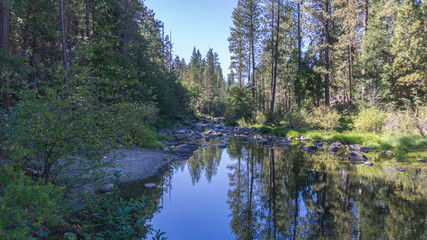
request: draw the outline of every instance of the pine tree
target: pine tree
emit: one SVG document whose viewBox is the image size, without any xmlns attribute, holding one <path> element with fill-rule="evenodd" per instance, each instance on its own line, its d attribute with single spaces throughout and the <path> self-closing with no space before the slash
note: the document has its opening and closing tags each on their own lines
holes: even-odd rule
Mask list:
<svg viewBox="0 0 427 240">
<path fill-rule="evenodd" d="M 427 84 L 427 36 L 425 30 L 427 19 L 427 10 L 425 2 L 420 2 L 412 0 L 405 0 L 398 10 L 396 19 L 394 23 L 394 28 L 393 35 L 391 39 L 391 53 L 394 58 L 392 65 L 390 74 L 396 76 L 395 89 L 395 94 L 397 98 L 404 98 L 414 102 L 415 98 L 422 102 L 426 102 Z"/>
</svg>

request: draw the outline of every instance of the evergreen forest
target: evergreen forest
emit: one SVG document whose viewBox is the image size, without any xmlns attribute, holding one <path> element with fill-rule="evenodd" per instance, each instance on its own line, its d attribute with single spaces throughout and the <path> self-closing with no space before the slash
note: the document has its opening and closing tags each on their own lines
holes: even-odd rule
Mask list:
<svg viewBox="0 0 427 240">
<path fill-rule="evenodd" d="M 189 61 L 174 54 L 173 34 L 165 30 L 165 24 L 140 0 L 2 0 L 0 4 L 0 239 L 140 239 L 148 232 L 143 223 L 155 213 L 155 206 L 143 197 L 135 199 L 123 199 L 116 188 L 112 194 L 85 193 L 83 198 L 76 189 L 94 180 L 106 177 L 104 156 L 119 149 L 138 147 L 152 149 L 165 148 L 157 131 L 181 121 L 201 117 L 223 117 L 228 125 L 253 129 L 289 137 L 310 136 L 372 146 L 384 150 L 392 150 L 415 161 L 427 158 L 427 4 L 421 0 L 238 0 L 231 16 L 233 22 L 228 39 L 231 65 L 222 67 L 214 48 L 202 53 L 196 45 Z M 77 199 L 86 205 L 76 212 Z M 164 239 L 158 230 L 156 239 Z M 229 68 L 229 74 L 224 74 L 223 68 Z M 110 178 L 119 178 L 118 172 Z"/>
</svg>

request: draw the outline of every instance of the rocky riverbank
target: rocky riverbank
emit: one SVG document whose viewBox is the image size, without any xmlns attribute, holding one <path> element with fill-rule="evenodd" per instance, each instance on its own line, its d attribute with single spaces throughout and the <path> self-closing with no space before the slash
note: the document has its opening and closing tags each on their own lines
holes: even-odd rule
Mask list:
<svg viewBox="0 0 427 240">
<path fill-rule="evenodd" d="M 226 148 L 230 139 L 235 138 L 241 139 L 242 143 L 250 143 L 255 142 L 264 147 L 269 148 L 278 146 L 286 148 L 293 146 L 310 154 L 319 154 L 322 152 L 328 151 L 344 159 L 348 159 L 352 163 L 356 165 L 363 164 L 369 167 L 373 165 L 365 154 L 371 152 L 379 152 L 381 151 L 356 144 L 348 145 L 344 144 L 340 141 L 333 142 L 316 139 L 310 139 L 303 136 L 295 138 L 279 136 L 272 134 L 263 133 L 253 128 L 240 128 L 221 124 L 221 118 L 209 119 L 201 118 L 197 120 L 190 120 L 175 124 L 170 127 L 162 129 L 159 134 L 162 138 L 167 139 L 162 141 L 166 147 L 162 149 L 150 150 L 143 149 L 123 150 L 118 153 L 123 156 L 116 159 L 116 167 L 109 170 L 114 171 L 119 169 L 122 173 L 122 181 L 133 181 L 149 177 L 156 173 L 163 165 L 167 164 L 171 161 L 184 161 L 191 157 L 198 148 L 214 144 L 221 148 Z M 391 151 L 382 151 L 385 155 L 392 156 L 392 155 L 399 156 Z M 398 171 L 405 171 L 399 168 Z M 420 161 L 425 162 L 422 158 Z"/>
</svg>

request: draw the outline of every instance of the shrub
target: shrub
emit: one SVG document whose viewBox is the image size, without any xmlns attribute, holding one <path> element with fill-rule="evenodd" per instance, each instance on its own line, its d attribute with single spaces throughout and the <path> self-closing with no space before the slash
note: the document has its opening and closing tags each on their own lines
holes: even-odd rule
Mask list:
<svg viewBox="0 0 427 240">
<path fill-rule="evenodd" d="M 384 129 L 397 133 L 412 134 L 418 134 L 422 136 L 425 136 L 427 128 L 427 106 L 422 106 L 418 108 L 413 110 L 408 108 L 406 111 L 397 111 L 389 115 L 386 122 Z"/>
<path fill-rule="evenodd" d="M 0 168 L 0 239 L 40 239 L 48 236 L 50 230 L 58 226 L 62 221 L 62 217 L 61 213 L 64 211 L 61 205 L 63 198 L 63 189 L 56 187 L 49 183 L 45 185 L 40 181 L 34 181 L 30 178 L 24 175 L 24 171 L 5 165 Z"/>
<path fill-rule="evenodd" d="M 102 166 L 101 157 L 111 149 L 117 147 L 114 141 L 115 130 L 109 127 L 111 119 L 108 113 L 101 110 L 87 98 L 82 98 L 75 96 L 62 96 L 52 92 L 50 97 L 37 99 L 27 98 L 18 103 L 11 110 L 5 120 L 4 136 L 4 148 L 9 157 L 17 163 L 27 163 L 42 171 L 46 183 L 50 181 L 57 181 L 59 175 L 72 167 L 77 171 L 75 177 L 82 176 L 88 173 L 87 166 L 92 167 L 91 176 L 95 177 Z"/>
<path fill-rule="evenodd" d="M 147 230 L 144 226 L 145 223 L 154 212 L 154 208 L 150 205 L 148 205 L 145 196 L 135 199 L 125 200 L 120 196 L 120 192 L 116 186 L 113 191 L 99 196 L 90 198 L 86 203 L 86 207 L 81 213 L 77 222 L 81 226 L 81 230 L 86 233 L 86 239 L 140 239 L 145 236 Z"/>
<path fill-rule="evenodd" d="M 320 108 L 315 108 L 312 114 L 311 118 L 309 118 L 310 124 L 311 122 L 312 127 L 318 127 L 325 130 L 332 130 L 340 126 L 339 121 L 341 117 L 337 110 L 333 108 L 329 108 L 319 107 Z"/>
<path fill-rule="evenodd" d="M 353 125 L 356 130 L 364 132 L 380 132 L 383 126 L 385 125 L 388 114 L 385 112 L 373 107 L 362 110 L 358 115 L 357 115 L 354 121 Z"/>
<path fill-rule="evenodd" d="M 249 90 L 235 86 L 231 86 L 227 95 L 225 103 L 225 114 L 224 116 L 226 121 L 235 125 L 237 121 L 243 118 L 247 122 L 252 119 L 253 106 L 251 96 Z"/>
<path fill-rule="evenodd" d="M 296 127 L 306 126 L 307 125 L 306 120 L 308 118 L 308 114 L 306 110 L 302 108 L 300 109 L 296 107 L 293 107 L 284 113 L 284 120 L 288 123 L 293 127 L 295 128 Z"/>
</svg>

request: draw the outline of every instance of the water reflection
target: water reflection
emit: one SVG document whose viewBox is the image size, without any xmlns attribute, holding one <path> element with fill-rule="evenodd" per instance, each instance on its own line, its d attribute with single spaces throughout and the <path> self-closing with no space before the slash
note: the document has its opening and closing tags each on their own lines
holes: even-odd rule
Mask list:
<svg viewBox="0 0 427 240">
<path fill-rule="evenodd" d="M 152 179 L 126 186 L 125 193 L 150 194 L 159 206 L 164 208 L 158 215 L 166 214 L 165 218 L 173 218 L 168 208 L 176 198 L 190 199 L 205 194 L 196 186 L 210 187 L 210 191 L 216 191 L 208 198 L 218 198 L 216 203 L 196 207 L 192 206 L 182 210 L 196 215 L 194 223 L 201 225 L 190 229 L 182 229 L 182 231 L 191 231 L 193 239 L 219 239 L 217 234 L 203 235 L 202 231 L 206 232 L 204 222 L 197 218 L 199 212 L 209 209 L 220 212 L 228 208 L 228 218 L 221 215 L 222 221 L 227 221 L 229 228 L 224 226 L 220 231 L 230 234 L 227 239 L 386 239 L 427 239 L 426 225 L 427 205 L 427 168 L 421 164 L 407 164 L 403 173 L 397 171 L 395 166 L 377 161 L 373 167 L 357 166 L 332 154 L 309 155 L 294 148 L 265 148 L 254 143 L 246 144 L 236 142 L 230 144 L 225 152 L 219 148 L 210 146 L 202 148 L 186 163 L 176 163 Z M 142 190 L 138 192 L 134 189 L 141 189 L 142 183 L 153 181 L 163 187 L 153 191 Z M 167 222 L 158 221 L 159 225 L 153 227 L 164 230 L 170 239 L 177 239 L 175 235 L 170 235 L 175 229 L 168 231 Z M 190 178 L 188 185 L 183 184 L 181 178 Z M 191 215 L 182 221 L 191 222 Z M 152 221 L 156 224 L 156 215 Z"/>
<path fill-rule="evenodd" d="M 427 208 L 425 183 L 426 179 L 426 169 L 408 167 L 408 172 L 400 173 L 388 166 L 377 166 L 370 168 L 363 166 L 356 166 L 331 154 L 309 155 L 297 150 L 268 149 L 252 145 L 242 149 L 238 146 L 230 146 L 230 156 L 238 158 L 237 163 L 230 165 L 229 207 L 232 213 L 231 228 L 238 239 L 426 239 L 426 218 Z"/>
</svg>

